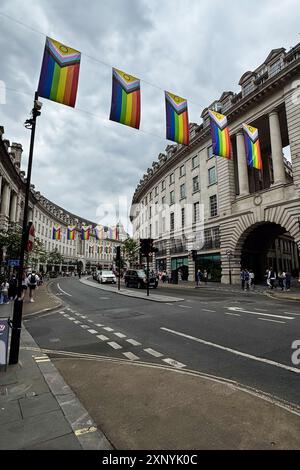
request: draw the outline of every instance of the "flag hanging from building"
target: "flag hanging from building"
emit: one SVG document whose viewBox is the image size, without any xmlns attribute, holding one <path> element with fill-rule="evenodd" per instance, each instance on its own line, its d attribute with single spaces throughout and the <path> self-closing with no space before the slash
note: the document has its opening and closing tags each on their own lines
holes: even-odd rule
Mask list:
<svg viewBox="0 0 300 470">
<path fill-rule="evenodd" d="M 33 224 L 34 223 L 29 223 L 28 238 L 27 247 L 27 251 L 30 252 L 33 250 L 35 238 L 35 228 Z"/>
<path fill-rule="evenodd" d="M 119 225 L 117 224 L 114 228 L 113 235 L 113 239 L 115 240 L 119 240 Z"/>
<path fill-rule="evenodd" d="M 90 226 L 82 225 L 81 230 L 81 240 L 89 240 L 90 238 Z"/>
<path fill-rule="evenodd" d="M 67 240 L 75 240 L 76 232 L 76 227 L 73 225 L 69 225 L 67 229 Z"/>
<path fill-rule="evenodd" d="M 188 113 L 187 100 L 184 99 L 169 92 L 165 91 L 166 120 L 166 139 L 174 141 L 180 144 L 189 145 L 189 128 Z"/>
<path fill-rule="evenodd" d="M 61 43 L 51 38 L 47 37 L 45 47 L 39 82 L 38 89 L 38 96 L 46 98 L 75 108 L 75 106 L 78 84 L 81 53 L 80 52 Z"/>
<path fill-rule="evenodd" d="M 55 240 L 60 240 L 61 238 L 61 226 L 57 224 L 54 224 L 52 228 L 52 239 Z"/>
<path fill-rule="evenodd" d="M 112 72 L 112 96 L 110 116 L 110 120 L 138 129 L 140 125 L 140 80 L 113 67 Z"/>
<path fill-rule="evenodd" d="M 100 240 L 103 239 L 103 226 L 101 225 L 97 225 L 95 228 L 96 240 Z"/>
<path fill-rule="evenodd" d="M 261 155 L 260 144 L 258 134 L 258 129 L 252 126 L 246 125 L 248 124 L 243 124 L 244 135 L 247 163 L 249 167 L 254 168 L 261 170 L 262 168 L 262 160 Z"/>
<path fill-rule="evenodd" d="M 213 154 L 224 157 L 230 160 L 231 156 L 231 144 L 228 126 L 227 123 L 227 117 L 219 113 L 212 110 L 208 110 L 210 119 L 210 124 L 212 139 Z"/>
</svg>

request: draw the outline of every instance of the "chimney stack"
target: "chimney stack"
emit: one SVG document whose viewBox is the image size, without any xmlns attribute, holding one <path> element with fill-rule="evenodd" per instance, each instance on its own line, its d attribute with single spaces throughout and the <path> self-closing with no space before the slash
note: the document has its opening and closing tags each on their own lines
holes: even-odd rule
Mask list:
<svg viewBox="0 0 300 470">
<path fill-rule="evenodd" d="M 11 145 L 11 152 L 14 153 L 15 159 L 15 163 L 20 169 L 21 163 L 21 161 L 23 149 L 21 144 L 13 142 Z"/>
</svg>

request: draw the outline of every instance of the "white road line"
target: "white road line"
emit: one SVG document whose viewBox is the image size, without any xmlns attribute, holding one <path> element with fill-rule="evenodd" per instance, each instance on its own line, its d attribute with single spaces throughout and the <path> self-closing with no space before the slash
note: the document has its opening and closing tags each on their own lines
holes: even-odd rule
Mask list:
<svg viewBox="0 0 300 470">
<path fill-rule="evenodd" d="M 260 362 L 275 366 L 295 373 L 300 374 L 300 368 L 291 367 L 265 358 L 261 357 L 254 356 L 234 349 L 225 347 L 221 345 L 214 343 L 198 338 L 173 330 L 163 327 L 160 328 L 160 329 L 176 335 L 184 337 L 206 345 L 219 349 L 229 352 L 233 354 L 251 359 Z"/>
<path fill-rule="evenodd" d="M 192 309 L 192 307 L 183 305 L 179 305 L 179 307 L 184 308 Z"/>
<path fill-rule="evenodd" d="M 65 311 L 61 311 L 58 313 L 62 314 L 65 314 Z"/>
<path fill-rule="evenodd" d="M 86 330 L 92 334 L 96 334 L 99 332 L 93 329 L 88 329 L 90 330 Z"/>
<path fill-rule="evenodd" d="M 134 346 L 139 346 L 142 344 L 133 339 L 127 339 L 126 341 Z"/>
<path fill-rule="evenodd" d="M 106 344 L 109 344 L 112 348 L 117 349 L 122 349 L 122 346 L 115 342 L 109 342 Z"/>
<path fill-rule="evenodd" d="M 213 310 L 203 308 L 200 310 L 208 312 L 213 312 L 214 313 L 217 311 Z"/>
<path fill-rule="evenodd" d="M 164 362 L 172 366 L 180 369 L 184 367 L 186 367 L 186 365 L 176 361 L 170 358 L 161 359 L 164 361 Z"/>
<path fill-rule="evenodd" d="M 103 329 L 109 332 L 115 331 L 111 328 L 109 327 L 108 327 L 104 327 Z"/>
<path fill-rule="evenodd" d="M 91 328 L 89 327 L 91 326 L 87 325 L 81 324 L 83 325 L 79 325 L 83 328 L 86 329 Z"/>
<path fill-rule="evenodd" d="M 68 317 L 68 319 L 72 321 L 76 319 L 73 317 Z"/>
<path fill-rule="evenodd" d="M 91 323 L 93 323 L 93 320 L 88 319 L 87 321 Z"/>
<path fill-rule="evenodd" d="M 109 338 L 103 335 L 97 335 L 96 337 L 103 341 L 107 341 Z"/>
<path fill-rule="evenodd" d="M 124 338 L 127 336 L 121 333 L 115 333 L 113 334 L 120 338 Z"/>
<path fill-rule="evenodd" d="M 146 348 L 148 349 L 144 349 L 144 351 L 151 355 L 155 357 L 161 357 L 164 355 L 150 348 Z"/>
<path fill-rule="evenodd" d="M 267 312 L 269 310 L 258 308 L 254 308 L 254 310 L 258 310 L 263 312 Z"/>
<path fill-rule="evenodd" d="M 290 312 L 283 312 L 284 314 L 293 315 L 300 316 L 300 313 Z"/>
<path fill-rule="evenodd" d="M 130 352 L 123 352 L 122 354 L 129 359 L 133 361 L 133 360 L 137 360 L 140 358 L 134 354 Z"/>
<path fill-rule="evenodd" d="M 289 317 L 280 315 L 272 314 L 268 314 L 260 312 L 256 312 L 244 310 L 242 308 L 238 307 L 224 307 L 230 310 L 232 310 L 236 312 L 247 313 L 256 315 L 260 315 L 265 316 L 278 318 L 285 319 L 293 320 L 295 318 L 293 317 Z"/>
<path fill-rule="evenodd" d="M 173 306 L 173 304 L 171 303 L 165 303 L 165 305 Z"/>
<path fill-rule="evenodd" d="M 72 309 L 68 307 L 68 308 L 65 309 L 71 311 L 71 310 Z"/>
<path fill-rule="evenodd" d="M 86 319 L 87 317 L 83 315 L 81 315 L 81 318 Z"/>
<path fill-rule="evenodd" d="M 239 314 L 233 313 L 225 312 L 226 315 L 238 316 L 242 316 Z"/>
<path fill-rule="evenodd" d="M 271 322 L 286 324 L 286 322 L 284 321 L 275 320 L 263 318 L 258 318 L 258 320 L 261 320 Z"/>
<path fill-rule="evenodd" d="M 105 326 L 101 324 L 96 324 L 96 326 L 101 327 Z"/>
<path fill-rule="evenodd" d="M 57 283 L 57 286 L 59 290 L 63 293 L 68 296 L 72 296 L 72 295 L 66 292 L 60 287 L 59 283 Z M 67 308 L 67 310 L 72 310 L 69 308 Z"/>
<path fill-rule="evenodd" d="M 82 323 L 78 320 L 76 320 L 75 319 L 74 324 L 80 324 Z"/>
</svg>

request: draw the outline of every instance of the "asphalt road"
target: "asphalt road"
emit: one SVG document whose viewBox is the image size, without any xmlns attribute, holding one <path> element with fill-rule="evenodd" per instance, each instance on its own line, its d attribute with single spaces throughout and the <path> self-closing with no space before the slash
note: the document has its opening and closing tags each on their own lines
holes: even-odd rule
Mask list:
<svg viewBox="0 0 300 470">
<path fill-rule="evenodd" d="M 51 357 L 61 357 L 68 354 L 78 358 L 87 355 L 107 356 L 122 359 L 164 364 L 183 369 L 195 370 L 216 376 L 233 380 L 241 384 L 264 392 L 283 400 L 300 405 L 300 366 L 294 365 L 291 359 L 293 351 L 291 347 L 293 341 L 300 339 L 300 314 L 299 303 L 272 299 L 263 295 L 240 292 L 235 293 L 229 292 L 206 290 L 158 289 L 154 293 L 184 298 L 184 301 L 173 303 L 159 303 L 123 296 L 84 285 L 77 279 L 62 278 L 52 282 L 52 291 L 64 301 L 65 307 L 56 312 L 33 316 L 25 322 L 27 328 L 41 348 L 48 349 Z"/>
</svg>

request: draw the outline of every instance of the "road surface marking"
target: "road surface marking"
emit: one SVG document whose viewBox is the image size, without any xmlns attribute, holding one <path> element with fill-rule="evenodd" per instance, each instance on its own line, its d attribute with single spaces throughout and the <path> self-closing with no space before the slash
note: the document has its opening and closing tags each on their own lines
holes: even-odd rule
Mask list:
<svg viewBox="0 0 300 470">
<path fill-rule="evenodd" d="M 76 319 L 73 317 L 68 317 L 69 320 L 74 321 Z"/>
<path fill-rule="evenodd" d="M 83 315 L 81 315 L 81 318 L 86 319 L 87 317 Z"/>
<path fill-rule="evenodd" d="M 117 349 L 121 349 L 122 347 L 122 346 L 115 342 L 110 342 L 106 343 L 109 344 L 112 348 Z"/>
<path fill-rule="evenodd" d="M 127 336 L 121 333 L 114 333 L 114 335 L 118 336 L 120 338 L 124 338 Z"/>
<path fill-rule="evenodd" d="M 72 296 L 72 295 L 66 292 L 60 287 L 59 283 L 57 283 L 57 286 L 59 290 L 63 293 L 68 296 Z M 67 308 L 67 310 L 72 310 L 69 308 Z"/>
<path fill-rule="evenodd" d="M 82 323 L 78 320 L 76 320 L 75 319 L 74 324 L 80 324 Z"/>
<path fill-rule="evenodd" d="M 151 355 L 155 357 L 161 357 L 164 355 L 150 348 L 146 348 L 148 349 L 144 349 L 144 351 Z"/>
<path fill-rule="evenodd" d="M 75 313 L 76 316 L 80 316 L 80 314 L 76 312 Z"/>
<path fill-rule="evenodd" d="M 130 352 L 123 352 L 122 354 L 126 357 L 131 360 L 137 360 L 140 358 L 134 354 Z"/>
<path fill-rule="evenodd" d="M 142 344 L 133 339 L 127 339 L 126 341 L 134 346 L 139 346 Z"/>
<path fill-rule="evenodd" d="M 261 320 L 271 322 L 281 323 L 286 324 L 286 322 L 284 321 L 275 320 L 263 318 L 258 318 L 258 320 Z"/>
<path fill-rule="evenodd" d="M 202 307 L 202 311 L 211 312 L 215 313 L 216 311 L 215 310 L 211 310 L 203 308 Z"/>
<path fill-rule="evenodd" d="M 238 316 L 242 316 L 239 314 L 235 313 L 225 312 L 226 315 Z"/>
<path fill-rule="evenodd" d="M 90 332 L 92 334 L 96 334 L 99 332 L 93 329 L 89 329 L 88 332 Z"/>
<path fill-rule="evenodd" d="M 177 368 L 181 368 L 186 367 L 186 365 L 176 361 L 170 358 L 161 359 L 164 361 L 164 362 L 172 366 Z"/>
<path fill-rule="evenodd" d="M 108 327 L 104 327 L 103 329 L 109 332 L 115 331 L 111 328 L 109 327 Z"/>
<path fill-rule="evenodd" d="M 221 345 L 214 343 L 198 338 L 173 330 L 163 327 L 160 328 L 160 329 L 176 335 L 184 337 L 206 345 L 229 352 L 236 355 L 248 358 L 253 360 L 271 365 L 293 372 L 300 374 L 300 368 L 291 367 L 265 358 L 251 355 L 234 349 L 225 347 Z"/>
<path fill-rule="evenodd" d="M 165 303 L 165 305 L 173 306 L 173 304 L 171 303 Z"/>
<path fill-rule="evenodd" d="M 89 325 L 85 325 L 84 324 L 80 325 L 80 326 L 85 329 L 90 328 L 90 326 Z"/>
<path fill-rule="evenodd" d="M 65 314 L 65 311 L 61 311 L 58 313 Z"/>
<path fill-rule="evenodd" d="M 96 337 L 103 341 L 107 341 L 109 338 L 103 335 L 97 335 Z"/>
<path fill-rule="evenodd" d="M 58 338 L 51 338 L 50 337 L 49 342 L 56 343 L 62 341 Z"/>
<path fill-rule="evenodd" d="M 258 308 L 254 308 L 254 310 L 258 310 L 263 312 L 267 312 L 269 310 Z"/>
<path fill-rule="evenodd" d="M 101 324 L 96 324 L 96 326 L 101 327 L 105 326 Z"/>
<path fill-rule="evenodd" d="M 93 323 L 93 320 L 88 319 L 88 322 Z"/>
<path fill-rule="evenodd" d="M 265 316 L 279 318 L 292 320 L 295 318 L 279 315 L 273 314 L 269 314 L 258 312 L 256 312 L 244 310 L 240 307 L 224 307 L 226 308 L 233 311 L 239 312 L 248 313 L 256 315 L 260 315 Z"/>
<path fill-rule="evenodd" d="M 283 312 L 284 314 L 293 315 L 300 316 L 300 313 L 290 312 Z"/>
<path fill-rule="evenodd" d="M 192 307 L 191 306 L 179 305 L 179 307 L 184 308 L 192 309 Z"/>
<path fill-rule="evenodd" d="M 71 310 L 72 309 L 68 307 L 68 308 L 65 309 L 71 311 Z"/>
<path fill-rule="evenodd" d="M 108 300 L 111 298 L 107 297 L 99 297 L 100 300 Z"/>
</svg>

